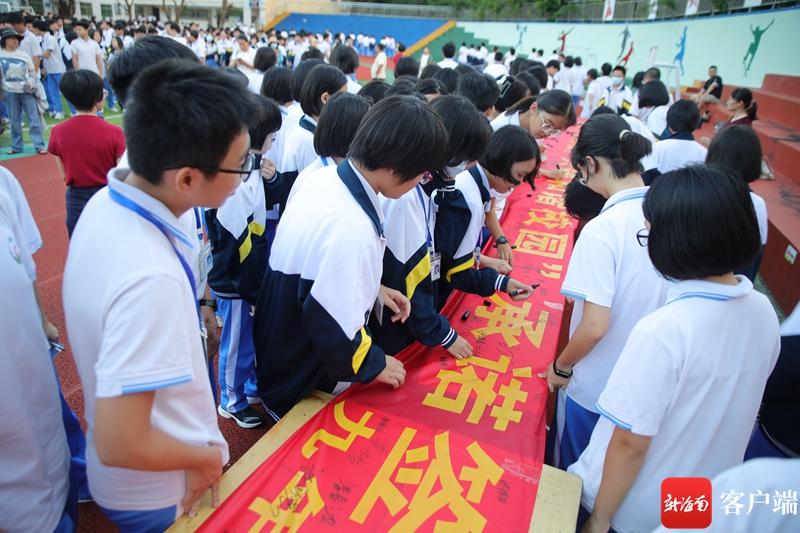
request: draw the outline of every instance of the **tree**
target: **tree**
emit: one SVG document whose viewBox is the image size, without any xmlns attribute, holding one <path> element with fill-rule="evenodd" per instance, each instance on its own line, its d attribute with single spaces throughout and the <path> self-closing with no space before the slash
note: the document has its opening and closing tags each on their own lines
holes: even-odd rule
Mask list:
<svg viewBox="0 0 800 533">
<path fill-rule="evenodd" d="M 182 12 L 185 6 L 187 0 L 181 0 L 177 1 L 175 0 L 171 0 L 172 3 L 175 9 L 175 22 L 180 23 Z"/>
<path fill-rule="evenodd" d="M 543 16 L 550 17 L 558 13 L 564 6 L 563 0 L 536 0 L 535 2 L 537 9 Z"/>
<path fill-rule="evenodd" d="M 222 0 L 222 4 L 221 8 L 217 12 L 217 19 L 216 23 L 217 27 L 225 27 L 228 16 L 229 11 L 231 6 L 229 0 Z"/>
<path fill-rule="evenodd" d="M 57 13 L 59 17 L 70 17 L 74 16 L 75 10 L 75 0 L 58 0 L 55 4 L 55 8 Z"/>
<path fill-rule="evenodd" d="M 128 17 L 128 20 L 133 20 L 134 16 L 134 6 L 135 0 L 122 0 L 126 8 L 127 13 Z"/>
</svg>

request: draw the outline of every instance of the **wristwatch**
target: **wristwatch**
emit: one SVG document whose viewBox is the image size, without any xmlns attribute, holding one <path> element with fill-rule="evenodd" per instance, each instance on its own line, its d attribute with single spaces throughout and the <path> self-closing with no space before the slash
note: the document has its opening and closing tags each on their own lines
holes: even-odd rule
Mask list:
<svg viewBox="0 0 800 533">
<path fill-rule="evenodd" d="M 198 301 L 199 305 L 199 306 L 204 307 L 202 306 L 208 307 L 215 311 L 217 310 L 217 301 L 213 299 L 201 299 Z"/>
<path fill-rule="evenodd" d="M 507 244 L 509 243 L 508 239 L 504 236 L 501 236 L 496 239 L 496 245 L 502 245 Z"/>
<path fill-rule="evenodd" d="M 570 370 L 567 372 L 559 369 L 556 364 L 556 360 L 554 360 L 552 365 L 554 373 L 558 376 L 566 379 L 570 379 L 571 378 L 573 374 L 573 370 Z"/>
</svg>

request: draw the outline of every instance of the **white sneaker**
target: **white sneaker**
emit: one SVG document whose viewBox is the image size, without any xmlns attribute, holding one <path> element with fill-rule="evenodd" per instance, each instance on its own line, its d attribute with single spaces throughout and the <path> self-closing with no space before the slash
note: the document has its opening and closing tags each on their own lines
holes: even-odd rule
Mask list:
<svg viewBox="0 0 800 533">
<path fill-rule="evenodd" d="M 51 117 L 57 120 L 62 120 L 65 118 L 64 114 L 59 112 L 60 113 L 56 113 Z"/>
</svg>

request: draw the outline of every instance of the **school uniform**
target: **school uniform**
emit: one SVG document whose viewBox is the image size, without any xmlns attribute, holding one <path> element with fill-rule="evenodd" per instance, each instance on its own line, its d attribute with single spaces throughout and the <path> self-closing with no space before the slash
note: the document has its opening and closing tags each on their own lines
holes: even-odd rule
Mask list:
<svg viewBox="0 0 800 533">
<path fill-rule="evenodd" d="M 64 306 L 67 329 L 83 387 L 88 428 L 87 465 L 90 489 L 95 500 L 113 521 L 124 523 L 131 514 L 154 515 L 158 527 L 168 524 L 183 512 L 180 505 L 185 489 L 185 471 L 151 472 L 106 466 L 99 460 L 93 436 L 95 420 L 95 398 L 156 391 L 151 417 L 162 431 L 179 440 L 197 446 L 213 445 L 220 449 L 223 465 L 228 459 L 228 447 L 219 430 L 204 350 L 191 257 L 184 257 L 176 243 L 193 250 L 199 246 L 196 238 L 182 229 L 182 224 L 165 205 L 146 193 L 121 181 L 131 171 L 121 168 L 110 171 L 107 187 L 98 192 L 88 203 L 71 241 L 64 276 Z"/>
<path fill-rule="evenodd" d="M 370 382 L 385 368 L 385 352 L 373 342 L 366 323 L 378 295 L 385 247 L 383 218 L 377 194 L 349 161 L 345 160 L 337 166 L 324 167 L 309 178 L 314 184 L 300 188 L 284 213 L 272 247 L 267 270 L 259 293 L 254 319 L 254 332 L 259 392 L 269 414 L 277 420 L 316 387 L 331 392 L 339 382 Z"/>
<path fill-rule="evenodd" d="M 499 115 L 494 119 L 493 119 L 490 124 L 494 132 L 505 126 L 511 125 L 516 126 L 520 126 L 520 121 L 519 116 L 520 112 L 516 112 L 512 113 L 503 113 Z"/>
<path fill-rule="evenodd" d="M 662 106 L 642 108 L 637 111 L 637 113 L 631 113 L 639 118 L 647 127 L 652 134 L 660 138 L 667 127 L 666 116 L 669 108 L 666 104 Z"/>
<path fill-rule="evenodd" d="M 621 191 L 610 197 L 597 217 L 587 223 L 575 245 L 560 293 L 575 300 L 570 325 L 571 338 L 581 321 L 584 307 L 587 302 L 611 309 L 607 334 L 573 367 L 573 375 L 565 389 L 559 390 L 558 429 L 560 464 L 563 469 L 576 460 L 586 445 L 599 415 L 595 406 L 631 330 L 641 317 L 661 306 L 665 300 L 667 283 L 655 270 L 649 258 L 647 248 L 639 245 L 635 234 L 646 226 L 641 205 L 648 188 L 640 187 Z"/>
<path fill-rule="evenodd" d="M 519 112 L 508 114 L 503 113 L 490 122 L 493 131 L 497 131 L 501 128 L 509 125 L 520 126 L 519 117 Z M 500 193 L 491 188 L 490 189 L 490 195 L 494 202 L 495 215 L 498 221 L 499 221 L 504 211 L 507 199 L 512 194 L 513 189 L 508 191 L 505 193 Z"/>
<path fill-rule="evenodd" d="M 441 274 L 437 289 L 437 309 L 441 309 L 446 299 L 454 289 L 483 296 L 489 296 L 498 291 L 506 291 L 509 277 L 489 268 L 478 268 L 482 246 L 482 230 L 485 220 L 485 214 L 490 208 L 490 189 L 487 176 L 480 165 L 476 166 L 457 175 L 454 184 L 438 190 L 432 195 L 436 213 L 434 239 L 435 251 L 442 254 Z"/>
<path fill-rule="evenodd" d="M 433 208 L 430 198 L 421 185 L 417 185 L 414 190 L 410 191 L 398 199 L 380 198 L 384 213 L 387 244 L 383 259 L 383 270 L 382 285 L 401 291 L 411 301 L 411 314 L 404 324 L 391 322 L 387 317 L 391 315 L 390 310 L 384 309 L 382 321 L 371 315 L 370 326 L 375 341 L 388 353 L 395 354 L 416 340 L 427 346 L 442 346 L 447 349 L 456 341 L 457 335 L 447 319 L 436 311 L 436 283 L 440 277 L 441 256 L 435 252 Z"/>
<path fill-rule="evenodd" d="M 668 477 L 713 477 L 741 462 L 756 416 L 767 379 L 776 361 L 780 344 L 777 318 L 767 298 L 753 289 L 752 282 L 738 276 L 738 285 L 732 286 L 698 280 L 681 281 L 670 286 L 667 304 L 640 320 L 633 329 L 596 405 L 602 416 L 593 433 L 589 445 L 569 471 L 583 479 L 582 504 L 587 510 L 593 508 L 600 484 L 607 450 L 615 426 L 652 440 L 638 476 L 610 524 L 617 532 L 650 531 L 660 525 L 661 481 Z"/>
<path fill-rule="evenodd" d="M 613 85 L 610 86 L 604 90 L 598 103 L 598 107 L 603 106 L 607 106 L 619 114 L 628 113 L 630 112 L 632 106 L 633 96 L 631 89 L 627 86 L 623 84 L 620 89 L 615 89 Z"/>
<path fill-rule="evenodd" d="M 630 115 L 623 115 L 622 118 L 627 122 L 630 127 L 632 131 L 648 139 L 651 143 L 655 143 L 657 140 L 653 134 L 637 117 Z"/>
<path fill-rule="evenodd" d="M 580 117 L 589 119 L 598 106 L 603 93 L 604 89 L 598 78 L 589 82 L 587 89 L 586 97 L 584 101 Z"/>
<path fill-rule="evenodd" d="M 287 200 L 287 204 L 292 201 L 297 192 L 302 187 L 309 181 L 308 176 L 314 176 L 319 169 L 329 166 L 337 166 L 333 158 L 323 156 L 319 156 L 301 172 L 297 176 L 292 185 Z"/>
<path fill-rule="evenodd" d="M 646 183 L 650 184 L 657 175 L 662 174 L 691 165 L 704 163 L 707 155 L 707 148 L 695 141 L 691 134 L 687 132 L 680 132 L 658 142 L 654 144 L 652 153 L 642 159 L 642 165 L 645 172 L 643 176 Z"/>
<path fill-rule="evenodd" d="M 317 121 L 307 115 L 303 115 L 299 120 L 297 126 L 292 129 L 286 141 L 282 163 L 283 171 L 295 171 L 300 172 L 318 157 L 314 148 L 314 135 L 317 125 Z"/>
<path fill-rule="evenodd" d="M 750 195 L 755 213 L 758 226 L 761 246 L 758 253 L 749 264 L 735 271 L 735 273 L 743 275 L 751 281 L 755 281 L 763 256 L 765 247 L 767 242 L 768 228 L 768 217 L 766 204 L 763 198 L 750 190 Z"/>
<path fill-rule="evenodd" d="M 353 75 L 346 75 L 347 83 L 346 89 L 348 93 L 353 94 L 358 94 L 362 88 L 362 85 L 358 83 L 355 79 L 355 74 L 351 74 Z"/>
</svg>

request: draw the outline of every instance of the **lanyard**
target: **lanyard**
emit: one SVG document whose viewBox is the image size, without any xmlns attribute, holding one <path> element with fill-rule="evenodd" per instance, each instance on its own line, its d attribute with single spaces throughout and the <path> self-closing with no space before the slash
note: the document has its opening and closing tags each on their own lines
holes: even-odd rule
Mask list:
<svg viewBox="0 0 800 533">
<path fill-rule="evenodd" d="M 328 158 L 324 156 L 322 156 L 321 159 L 322 162 L 324 167 L 327 167 L 329 164 Z"/>
<path fill-rule="evenodd" d="M 196 230 L 199 242 L 203 245 L 204 239 L 204 231 L 200 213 L 200 208 L 194 206 L 193 211 L 196 222 Z"/>
<path fill-rule="evenodd" d="M 433 242 L 432 235 L 430 229 L 430 219 L 432 198 L 428 204 L 427 211 L 426 209 L 423 195 L 422 190 L 420 184 L 415 187 L 417 194 L 423 214 L 425 218 L 426 232 L 426 242 L 428 249 L 433 250 Z"/>
<path fill-rule="evenodd" d="M 189 246 L 193 245 L 182 234 L 170 227 L 148 210 L 113 189 L 109 189 L 109 193 L 112 200 L 124 207 L 137 214 L 152 224 L 164 234 L 179 260 L 189 282 L 192 292 L 192 297 L 195 302 L 195 308 L 200 326 L 202 331 L 202 320 L 196 298 L 196 283 L 191 269 L 186 260 L 177 248 L 170 237 L 171 235 Z M 195 210 L 195 215 L 199 221 L 199 216 Z"/>
</svg>

